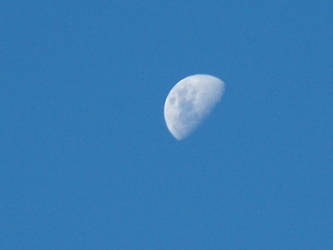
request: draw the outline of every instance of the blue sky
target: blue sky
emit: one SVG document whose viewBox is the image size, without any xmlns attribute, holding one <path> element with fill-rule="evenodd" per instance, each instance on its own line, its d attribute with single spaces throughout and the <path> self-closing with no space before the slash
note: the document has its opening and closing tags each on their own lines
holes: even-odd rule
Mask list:
<svg viewBox="0 0 333 250">
<path fill-rule="evenodd" d="M 0 153 L 0 249 L 309 249 L 333 249 L 333 195 L 333 119 L 332 14 L 333 2 L 328 0 L 316 1 L 238 1 L 102 1 L 5 1 L 0 2 Z M 224 80 L 226 89 L 222 102 L 200 128 L 184 141 L 175 141 L 166 128 L 163 115 L 164 100 L 172 86 L 182 78 L 195 73 L 212 74 Z"/>
</svg>

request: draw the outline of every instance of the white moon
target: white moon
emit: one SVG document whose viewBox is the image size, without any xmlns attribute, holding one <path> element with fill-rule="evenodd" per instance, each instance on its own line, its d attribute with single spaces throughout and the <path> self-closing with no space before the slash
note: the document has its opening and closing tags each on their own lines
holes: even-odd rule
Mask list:
<svg viewBox="0 0 333 250">
<path fill-rule="evenodd" d="M 175 138 L 179 140 L 183 139 L 189 135 L 212 110 L 221 98 L 224 92 L 224 82 L 221 80 L 211 75 L 197 74 L 185 78 L 178 82 L 170 91 L 166 99 L 164 107 L 164 116 L 168 129 Z"/>
</svg>

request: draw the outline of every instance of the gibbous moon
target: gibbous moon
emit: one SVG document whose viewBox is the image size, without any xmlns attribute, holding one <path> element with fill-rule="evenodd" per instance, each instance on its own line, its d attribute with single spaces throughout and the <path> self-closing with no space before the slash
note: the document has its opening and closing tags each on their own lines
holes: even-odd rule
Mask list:
<svg viewBox="0 0 333 250">
<path fill-rule="evenodd" d="M 224 82 L 214 76 L 202 74 L 195 75 L 192 75 L 185 78 L 178 82 L 170 91 L 166 99 L 164 107 L 164 117 L 168 128 L 170 132 L 175 138 L 179 140 L 183 139 L 196 129 L 196 128 L 204 119 L 208 115 L 209 115 L 215 106 L 220 100 L 224 92 Z"/>
</svg>

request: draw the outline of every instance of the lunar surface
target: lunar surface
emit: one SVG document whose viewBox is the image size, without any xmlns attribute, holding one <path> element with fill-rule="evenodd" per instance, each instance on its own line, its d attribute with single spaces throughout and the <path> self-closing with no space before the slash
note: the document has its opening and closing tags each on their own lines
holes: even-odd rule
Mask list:
<svg viewBox="0 0 333 250">
<path fill-rule="evenodd" d="M 176 139 L 181 140 L 190 135 L 204 119 L 208 115 L 209 115 L 215 106 L 220 100 L 224 92 L 224 82 L 216 77 L 209 75 L 200 74 L 187 77 L 178 82 L 170 91 L 166 99 L 164 107 L 164 117 L 168 128 L 170 132 Z"/>
</svg>

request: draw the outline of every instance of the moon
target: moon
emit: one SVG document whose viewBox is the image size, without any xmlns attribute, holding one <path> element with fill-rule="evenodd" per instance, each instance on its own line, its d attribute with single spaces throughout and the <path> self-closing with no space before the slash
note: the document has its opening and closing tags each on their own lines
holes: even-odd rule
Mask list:
<svg viewBox="0 0 333 250">
<path fill-rule="evenodd" d="M 202 74 L 195 74 L 187 77 L 178 82 L 170 91 L 166 99 L 164 107 L 164 116 L 168 130 L 177 140 L 181 140 L 190 135 L 207 116 L 208 116 L 219 101 L 224 93 L 224 82 L 218 78 L 210 75 Z"/>
</svg>

